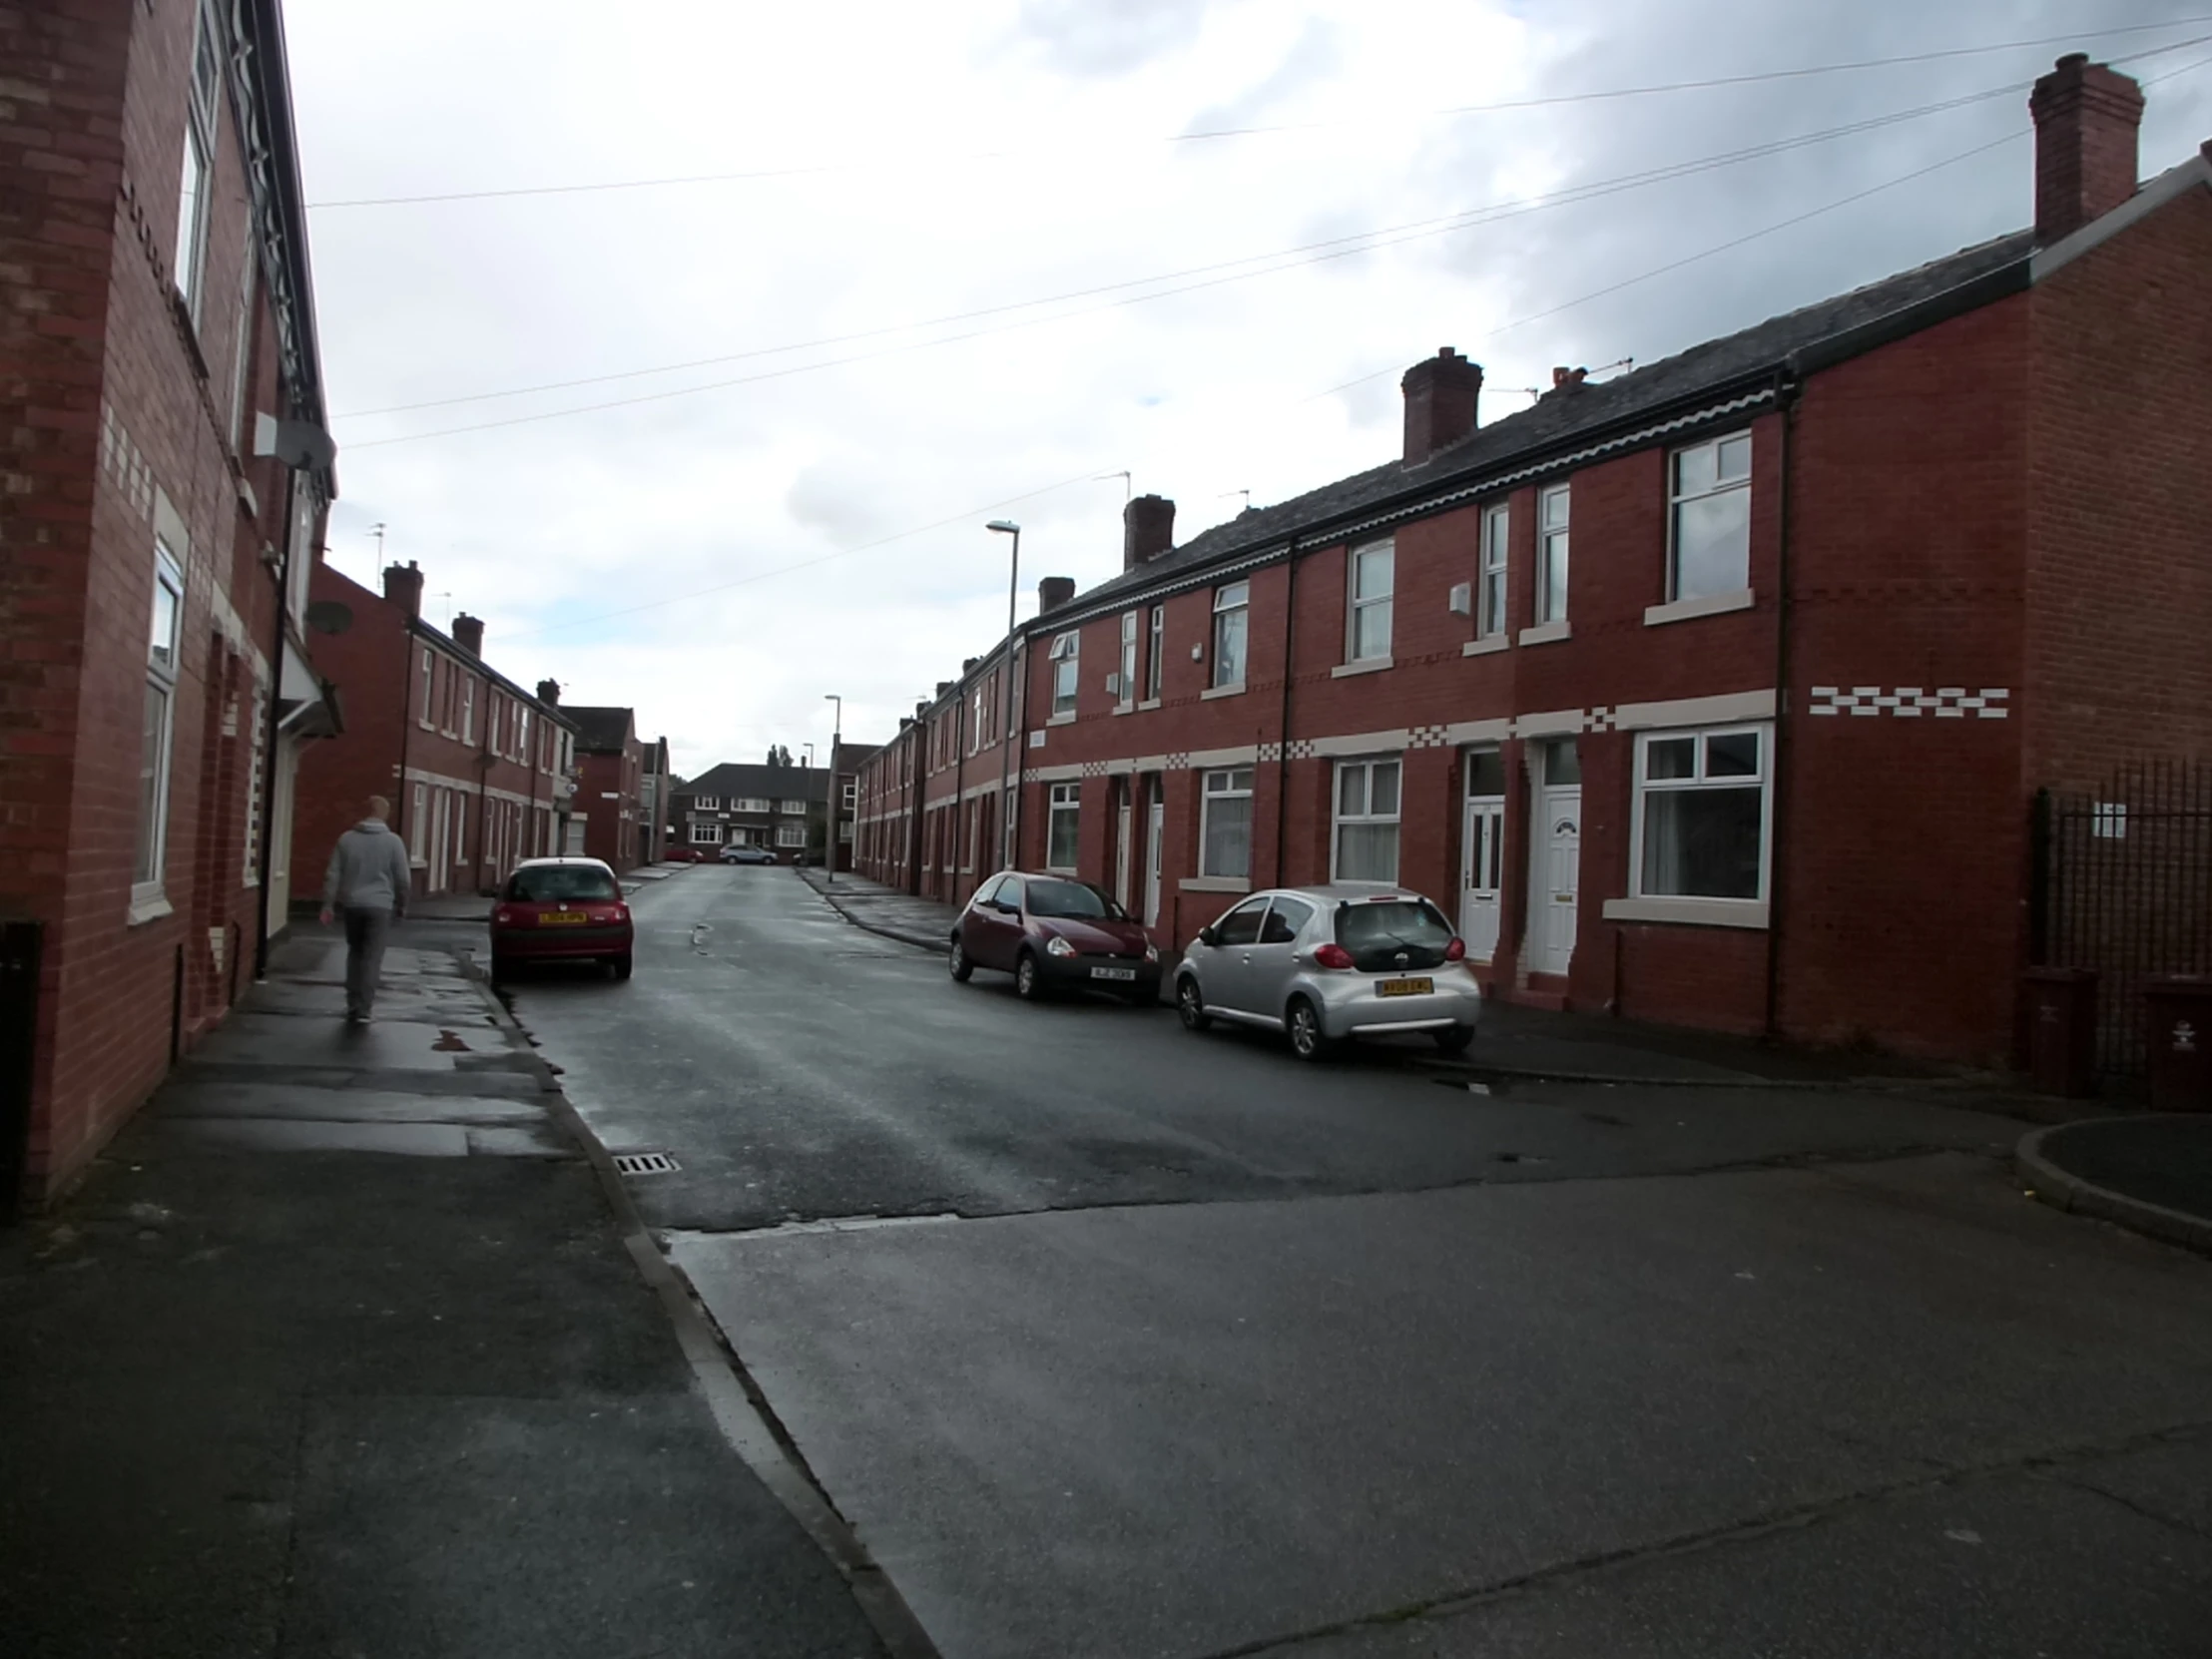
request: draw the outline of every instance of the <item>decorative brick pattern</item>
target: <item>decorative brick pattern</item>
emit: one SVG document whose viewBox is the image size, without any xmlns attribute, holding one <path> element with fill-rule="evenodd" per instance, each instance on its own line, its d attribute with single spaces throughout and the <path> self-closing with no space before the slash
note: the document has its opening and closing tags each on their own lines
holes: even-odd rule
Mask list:
<svg viewBox="0 0 2212 1659">
<path fill-rule="evenodd" d="M 1448 727 L 1442 724 L 1427 724 L 1410 728 L 1407 748 L 1416 750 L 1448 747 Z"/>
<path fill-rule="evenodd" d="M 1931 693 L 1917 687 L 1901 687 L 1892 693 L 1875 686 L 1857 686 L 1847 690 L 1834 686 L 1813 686 L 1807 713 L 1814 716 L 1848 715 L 1860 718 L 1878 718 L 1886 714 L 1901 718 L 1919 718 L 1926 715 L 1940 719 L 1978 718 L 1988 720 L 2005 720 L 2009 712 L 2003 705 L 2010 695 L 2007 688 L 1984 688 L 1973 694 L 1960 687 L 1940 688 Z"/>
</svg>

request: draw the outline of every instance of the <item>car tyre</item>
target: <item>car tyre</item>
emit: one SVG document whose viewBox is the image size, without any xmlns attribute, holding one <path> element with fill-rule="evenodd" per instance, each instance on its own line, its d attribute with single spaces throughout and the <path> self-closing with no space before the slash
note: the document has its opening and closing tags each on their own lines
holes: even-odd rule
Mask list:
<svg viewBox="0 0 2212 1659">
<path fill-rule="evenodd" d="M 1301 996 L 1291 1000 L 1286 1013 L 1286 1027 L 1294 1054 L 1301 1060 L 1312 1062 L 1324 1061 L 1334 1054 L 1338 1044 L 1326 1035 L 1317 1008 L 1308 998 Z"/>
<path fill-rule="evenodd" d="M 1460 1024 L 1431 1032 L 1432 1038 L 1437 1048 L 1445 1055 L 1454 1056 L 1463 1054 L 1471 1045 L 1475 1035 L 1475 1027 L 1470 1024 Z"/>
<path fill-rule="evenodd" d="M 970 980 L 973 970 L 973 963 L 967 956 L 960 934 L 956 930 L 951 936 L 948 955 L 948 972 L 954 981 L 964 983 Z"/>
<path fill-rule="evenodd" d="M 1025 948 L 1018 956 L 1014 972 L 1015 992 L 1022 1000 L 1035 1002 L 1042 999 L 1044 992 L 1041 970 L 1034 954 Z"/>
<path fill-rule="evenodd" d="M 610 976 L 619 980 L 627 980 L 632 976 L 633 958 L 631 952 L 625 952 L 619 955 L 607 959 L 607 966 Z"/>
<path fill-rule="evenodd" d="M 1212 1017 L 1205 1009 L 1202 994 L 1195 978 L 1186 975 L 1178 981 L 1176 989 L 1176 1006 L 1180 1021 L 1188 1031 L 1203 1032 L 1209 1029 L 1213 1022 Z"/>
<path fill-rule="evenodd" d="M 495 989 L 512 981 L 513 966 L 510 960 L 501 953 L 495 951 L 490 954 L 488 973 L 489 982 Z"/>
</svg>

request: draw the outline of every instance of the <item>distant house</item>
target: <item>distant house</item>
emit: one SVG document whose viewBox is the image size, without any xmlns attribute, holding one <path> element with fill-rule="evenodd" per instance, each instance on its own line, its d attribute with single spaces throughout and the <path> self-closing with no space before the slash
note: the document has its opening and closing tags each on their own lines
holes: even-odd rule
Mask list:
<svg viewBox="0 0 2212 1659">
<path fill-rule="evenodd" d="M 711 853 L 726 845 L 754 845 L 770 848 L 783 861 L 793 861 L 809 847 L 809 824 L 820 816 L 828 802 L 829 774 L 821 769 L 728 763 L 712 768 L 672 795 L 669 821 L 673 843 Z"/>
<path fill-rule="evenodd" d="M 646 847 L 648 819 L 643 809 L 645 751 L 637 736 L 634 711 L 625 707 L 574 706 L 565 711 L 577 723 L 580 770 L 577 813 L 583 824 L 581 851 L 623 872 L 649 860 Z"/>
<path fill-rule="evenodd" d="M 668 741 L 665 735 L 642 747 L 643 773 L 640 784 L 639 807 L 643 827 L 639 850 L 641 861 L 649 863 L 661 861 L 667 854 L 667 810 L 670 792 L 678 783 L 671 773 Z"/>
</svg>

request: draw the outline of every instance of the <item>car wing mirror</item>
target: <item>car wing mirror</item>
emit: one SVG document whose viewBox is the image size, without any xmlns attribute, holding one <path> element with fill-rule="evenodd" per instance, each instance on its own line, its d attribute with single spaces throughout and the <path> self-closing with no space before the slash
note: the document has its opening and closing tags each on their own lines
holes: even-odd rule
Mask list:
<svg viewBox="0 0 2212 1659">
<path fill-rule="evenodd" d="M 1210 924 L 1200 929 L 1197 935 L 1198 941 L 1210 947 L 1218 945 L 1219 941 L 1219 935 L 1215 927 Z"/>
</svg>

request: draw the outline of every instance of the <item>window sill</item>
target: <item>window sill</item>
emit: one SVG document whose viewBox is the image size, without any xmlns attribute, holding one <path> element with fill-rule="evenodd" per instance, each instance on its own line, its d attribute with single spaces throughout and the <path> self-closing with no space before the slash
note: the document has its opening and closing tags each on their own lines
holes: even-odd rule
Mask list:
<svg viewBox="0 0 2212 1659">
<path fill-rule="evenodd" d="M 1394 666 L 1393 658 L 1360 660 L 1332 667 L 1331 676 L 1337 679 L 1388 670 Z"/>
<path fill-rule="evenodd" d="M 1136 706 L 1139 712 L 1155 710 L 1161 707 L 1162 700 L 1156 697 L 1146 700 L 1140 701 Z"/>
<path fill-rule="evenodd" d="M 1522 629 L 1517 636 L 1517 642 L 1521 647 L 1566 640 L 1571 637 L 1570 626 L 1566 620 L 1559 620 Z"/>
<path fill-rule="evenodd" d="M 1136 712 L 1135 705 L 1131 704 L 1117 704 L 1111 709 L 1110 713 L 1115 716 L 1126 716 Z"/>
<path fill-rule="evenodd" d="M 1182 877 L 1177 884 L 1182 891 L 1243 894 L 1252 890 L 1249 878 L 1226 877 Z"/>
<path fill-rule="evenodd" d="M 1767 901 L 1690 897 L 1627 897 L 1606 900 L 1602 907 L 1604 919 L 1761 929 L 1769 926 L 1769 907 Z"/>
<path fill-rule="evenodd" d="M 1510 635 L 1501 632 L 1462 643 L 1462 657 L 1471 657 L 1496 653 L 1509 649 L 1512 643 Z"/>
<path fill-rule="evenodd" d="M 1201 693 L 1201 700 L 1214 700 L 1243 695 L 1247 689 L 1245 682 L 1241 682 L 1210 688 Z"/>
<path fill-rule="evenodd" d="M 1073 712 L 1063 714 L 1055 714 L 1049 717 L 1046 723 L 1048 727 L 1056 727 L 1074 724 L 1077 717 Z"/>
<path fill-rule="evenodd" d="M 1752 608 L 1755 602 L 1754 592 L 1748 588 L 1672 602 L 1645 608 L 1643 619 L 1646 626 L 1656 626 Z"/>
<path fill-rule="evenodd" d="M 1079 873 L 1077 867 L 1047 864 L 1046 869 L 1047 873 L 1078 877 Z"/>
<path fill-rule="evenodd" d="M 127 915 L 127 926 L 134 927 L 169 916 L 173 913 L 173 907 L 162 892 L 157 888 L 142 895 L 135 893 L 130 903 Z"/>
</svg>

